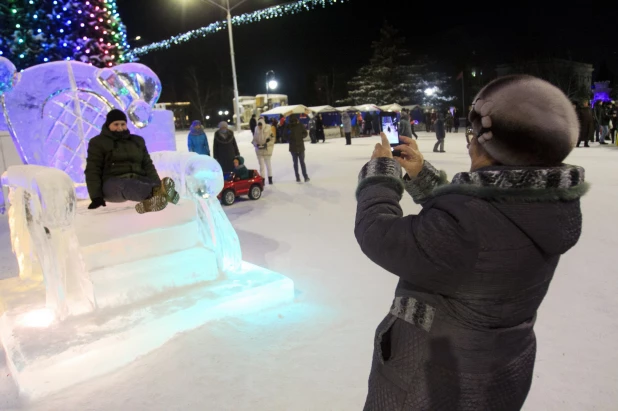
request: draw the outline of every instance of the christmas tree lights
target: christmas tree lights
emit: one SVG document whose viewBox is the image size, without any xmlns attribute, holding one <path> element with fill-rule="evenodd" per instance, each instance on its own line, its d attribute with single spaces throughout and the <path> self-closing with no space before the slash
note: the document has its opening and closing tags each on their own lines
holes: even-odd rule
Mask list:
<svg viewBox="0 0 618 411">
<path fill-rule="evenodd" d="M 252 23 L 299 13 L 312 10 L 319 6 L 324 7 L 347 1 L 345 0 L 300 0 L 294 2 L 275 6 L 260 10 L 232 17 L 232 25 L 235 26 Z M 135 49 L 127 53 L 127 60 L 134 61 L 138 57 L 157 50 L 166 49 L 193 39 L 203 37 L 220 31 L 227 28 L 227 21 L 218 21 L 207 26 L 178 35 L 174 36 L 169 39 L 157 42 L 141 47 Z"/>
<path fill-rule="evenodd" d="M 90 0 L 86 1 L 70 0 L 3 0 L 0 4 L 0 55 L 9 59 L 20 69 L 45 62 L 63 60 L 77 60 L 100 67 L 115 65 L 126 61 L 125 55 L 129 48 L 126 36 L 125 28 L 120 19 L 115 0 Z"/>
</svg>

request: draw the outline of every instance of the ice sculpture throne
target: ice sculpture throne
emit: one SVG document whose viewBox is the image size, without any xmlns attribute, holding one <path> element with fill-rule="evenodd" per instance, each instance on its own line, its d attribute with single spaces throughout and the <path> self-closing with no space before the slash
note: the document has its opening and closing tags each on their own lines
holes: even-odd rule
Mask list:
<svg viewBox="0 0 618 411">
<path fill-rule="evenodd" d="M 38 397 L 113 370 L 158 347 L 179 332 L 197 327 L 213 319 L 252 311 L 292 300 L 294 296 L 293 282 L 286 277 L 241 261 L 240 241 L 216 198 L 224 183 L 220 165 L 210 157 L 155 149 L 175 147 L 174 134 L 158 129 L 149 108 L 157 101 L 136 87 L 148 83 L 157 90 L 159 82 L 155 75 L 141 65 L 130 65 L 134 77 L 119 75 L 136 100 L 126 101 L 111 91 L 112 101 L 99 89 L 88 88 L 85 80 L 75 89 L 56 93 L 51 99 L 66 93 L 62 112 L 45 127 L 32 124 L 30 136 L 26 128 L 20 128 L 21 109 L 43 114 L 49 99 L 13 95 L 29 92 L 18 87 L 26 78 L 48 66 L 48 71 L 38 75 L 59 82 L 59 78 L 87 68 L 81 63 L 54 63 L 31 68 L 7 80 L 0 62 L 0 98 L 6 121 L 27 165 L 11 167 L 2 177 L 2 184 L 9 187 L 9 220 L 13 250 L 18 257 L 20 276 L 0 281 L 0 336 L 11 372 L 21 392 L 31 397 Z M 96 210 L 87 210 L 88 200 L 80 201 L 87 140 L 94 135 L 84 132 L 84 124 L 95 127 L 95 120 L 84 121 L 80 116 L 89 115 L 98 120 L 104 107 L 126 108 L 124 102 L 135 108 L 137 114 L 128 109 L 132 128 L 151 128 L 146 140 L 159 174 L 176 180 L 181 202 L 158 213 L 138 215 L 130 203 L 112 205 Z M 38 149 L 31 144 L 29 138 L 55 146 Z M 104 102 L 103 106 L 95 106 L 92 99 Z M 127 67 L 118 66 L 116 75 Z"/>
</svg>

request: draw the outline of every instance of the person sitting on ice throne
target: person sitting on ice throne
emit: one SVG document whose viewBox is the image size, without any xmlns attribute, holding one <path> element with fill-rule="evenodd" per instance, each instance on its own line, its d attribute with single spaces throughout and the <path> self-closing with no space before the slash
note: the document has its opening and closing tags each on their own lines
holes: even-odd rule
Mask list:
<svg viewBox="0 0 618 411">
<path fill-rule="evenodd" d="M 124 112 L 114 109 L 109 112 L 99 135 L 92 138 L 88 146 L 85 176 L 88 191 L 91 201 L 89 209 L 95 209 L 106 206 L 106 202 L 117 202 L 134 201 L 139 203 L 134 207 L 139 214 L 164 210 L 169 202 L 177 204 L 179 200 L 179 195 L 176 191 L 174 182 L 169 176 L 161 180 L 146 147 L 145 140 L 141 137 L 130 133 L 127 127 L 127 118 Z"/>
</svg>

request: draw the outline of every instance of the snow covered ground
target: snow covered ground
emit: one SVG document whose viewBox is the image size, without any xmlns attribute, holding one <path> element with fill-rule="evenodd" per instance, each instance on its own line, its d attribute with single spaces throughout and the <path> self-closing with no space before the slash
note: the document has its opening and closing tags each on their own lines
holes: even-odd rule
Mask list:
<svg viewBox="0 0 618 411">
<path fill-rule="evenodd" d="M 2 355 L 0 359 L 0 410 L 268 410 L 360 410 L 364 402 L 375 327 L 388 311 L 397 279 L 371 263 L 360 251 L 353 235 L 356 177 L 378 138 L 353 139 L 353 146 L 346 147 L 342 139 L 328 140 L 325 144 L 307 145 L 306 163 L 312 180 L 310 184 L 295 184 L 291 159 L 286 146 L 276 145 L 273 160 L 275 185 L 267 187 L 260 201 L 243 200 L 225 209 L 240 238 L 245 260 L 289 276 L 295 283 L 297 294 L 296 303 L 242 318 L 219 321 L 180 335 L 158 349 L 118 371 L 59 393 L 36 404 L 19 400 Z M 618 215 L 618 147 L 596 147 L 576 149 L 568 161 L 585 167 L 593 190 L 583 199 L 584 229 L 580 244 L 562 259 L 548 295 L 540 311 L 536 327 L 538 350 L 534 381 L 525 410 L 616 410 L 618 397 L 618 282 L 613 253 L 618 249 Z M 451 175 L 469 167 L 464 134 L 447 135 L 446 154 L 431 153 L 434 136 L 421 132 L 419 144 L 427 159 Z M 18 274 L 11 252 L 6 217 L 0 219 L 0 279 Z M 258 166 L 247 131 L 239 137 L 239 146 L 249 168 Z M 419 212 L 419 207 L 406 197 L 401 204 L 407 213 Z M 186 150 L 186 134 L 178 133 L 178 150 Z"/>
</svg>

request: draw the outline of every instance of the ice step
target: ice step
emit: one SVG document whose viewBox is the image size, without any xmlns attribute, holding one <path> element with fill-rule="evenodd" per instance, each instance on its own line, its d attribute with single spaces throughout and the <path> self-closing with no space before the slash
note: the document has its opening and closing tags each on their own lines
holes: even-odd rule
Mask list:
<svg viewBox="0 0 618 411">
<path fill-rule="evenodd" d="M 75 224 L 76 231 L 87 271 L 92 271 L 103 267 L 116 265 L 144 259 L 159 255 L 166 254 L 195 247 L 199 242 L 199 237 L 196 206 L 192 200 L 183 200 L 176 206 L 170 205 L 162 212 L 139 215 L 135 212 L 134 203 L 111 204 L 101 211 L 97 210 L 84 210 L 81 204 L 78 208 Z"/>
<path fill-rule="evenodd" d="M 219 275 L 215 252 L 202 247 L 195 247 L 190 249 L 99 269 L 90 272 L 90 277 L 93 285 L 98 308 L 102 308 L 123 306 L 147 299 L 175 288 L 217 279 Z"/>
<path fill-rule="evenodd" d="M 244 262 L 240 271 L 216 281 L 175 290 L 143 303 L 118 309 L 98 310 L 90 314 L 72 317 L 62 322 L 38 328 L 27 321 L 36 311 L 7 313 L 0 318 L 0 339 L 5 349 L 8 367 L 22 394 L 35 399 L 109 372 L 113 371 L 158 348 L 178 333 L 190 330 L 208 322 L 231 316 L 240 316 L 284 303 L 291 303 L 294 298 L 294 283 L 285 276 Z"/>
</svg>

